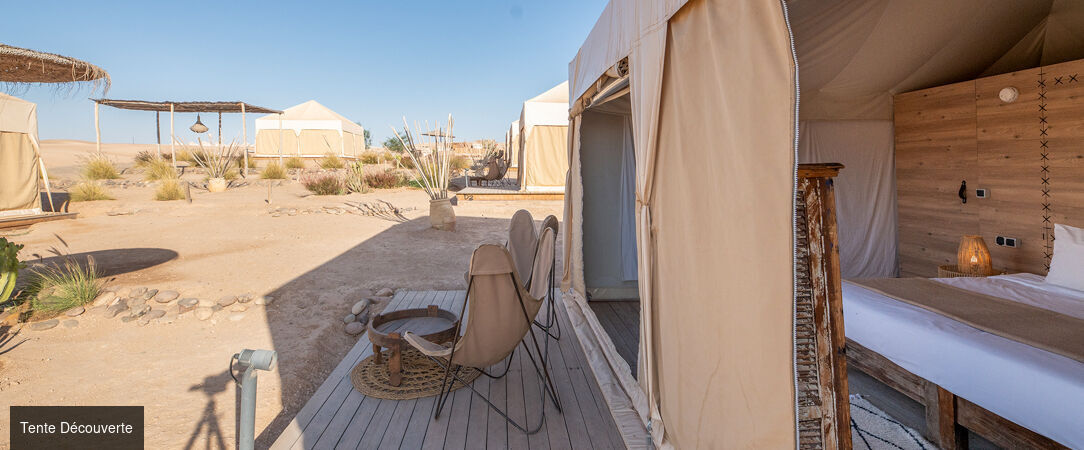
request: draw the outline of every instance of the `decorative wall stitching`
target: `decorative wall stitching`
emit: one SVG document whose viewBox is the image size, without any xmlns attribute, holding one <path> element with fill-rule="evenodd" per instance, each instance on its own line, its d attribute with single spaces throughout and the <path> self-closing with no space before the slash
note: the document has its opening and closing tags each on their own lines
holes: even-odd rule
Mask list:
<svg viewBox="0 0 1084 450">
<path fill-rule="evenodd" d="M 1038 84 L 1039 98 L 1038 106 L 1040 139 L 1040 164 L 1041 186 L 1042 191 L 1041 204 L 1042 225 L 1043 229 L 1042 236 L 1043 241 L 1042 250 L 1045 268 L 1049 271 L 1053 250 L 1053 227 L 1050 188 L 1050 167 L 1046 92 L 1046 83 L 1044 71 L 1040 67 Z M 1055 77 L 1055 84 L 1061 84 L 1064 77 Z"/>
</svg>

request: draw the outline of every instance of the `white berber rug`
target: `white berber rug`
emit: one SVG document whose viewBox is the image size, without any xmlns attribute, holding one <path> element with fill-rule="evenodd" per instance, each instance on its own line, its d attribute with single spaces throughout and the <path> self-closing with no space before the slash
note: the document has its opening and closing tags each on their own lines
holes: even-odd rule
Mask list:
<svg viewBox="0 0 1084 450">
<path fill-rule="evenodd" d="M 919 432 L 900 423 L 859 395 L 850 395 L 852 441 L 854 450 L 935 450 L 938 448 L 922 437 Z"/>
</svg>

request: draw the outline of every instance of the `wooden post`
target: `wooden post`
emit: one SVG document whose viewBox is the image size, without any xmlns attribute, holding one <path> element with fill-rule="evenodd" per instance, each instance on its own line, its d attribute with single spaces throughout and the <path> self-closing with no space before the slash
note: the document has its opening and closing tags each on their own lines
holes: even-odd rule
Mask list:
<svg viewBox="0 0 1084 450">
<path fill-rule="evenodd" d="M 279 127 L 279 145 L 278 149 L 279 157 L 279 162 L 281 166 L 283 163 L 283 153 L 284 139 L 283 130 L 282 113 L 280 113 L 278 117 Z"/>
<path fill-rule="evenodd" d="M 176 142 L 174 126 L 174 115 L 175 109 L 174 104 L 170 103 L 170 126 L 171 140 L 170 145 L 171 155 L 171 159 L 173 167 L 176 168 L 176 164 L 175 143 Z"/>
<path fill-rule="evenodd" d="M 95 126 L 96 136 L 96 151 L 99 155 L 101 152 L 101 147 L 100 124 L 99 115 L 100 103 L 95 102 L 94 113 Z"/>
<path fill-rule="evenodd" d="M 160 159 L 161 157 L 161 142 L 160 119 L 160 112 L 155 110 L 156 114 L 156 132 L 157 150 L 157 154 Z"/>
<path fill-rule="evenodd" d="M 218 142 L 220 149 L 220 153 L 223 144 L 222 141 L 222 113 L 220 110 L 218 113 Z"/>
<path fill-rule="evenodd" d="M 242 127 L 243 135 L 243 144 L 242 149 L 244 156 L 244 170 L 242 170 L 242 174 L 246 175 L 247 179 L 248 165 L 248 152 L 247 133 L 246 112 L 245 105 L 243 102 L 240 104 L 241 108 Z"/>
</svg>

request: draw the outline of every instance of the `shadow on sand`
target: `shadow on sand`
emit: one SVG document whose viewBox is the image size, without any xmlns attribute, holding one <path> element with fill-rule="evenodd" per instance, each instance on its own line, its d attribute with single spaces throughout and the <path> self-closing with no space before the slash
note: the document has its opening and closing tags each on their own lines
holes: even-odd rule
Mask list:
<svg viewBox="0 0 1084 450">
<path fill-rule="evenodd" d="M 482 243 L 505 243 L 509 218 L 457 217 L 457 232 L 431 230 L 428 216 L 397 224 L 268 293 L 275 301 L 266 310 L 266 318 L 278 356 L 278 365 L 274 372 L 260 375 L 279 377 L 282 385 L 281 402 L 284 408 L 266 428 L 258 431 L 256 448 L 268 448 L 359 338 L 343 333 L 342 318 L 353 303 L 384 287 L 414 290 L 447 289 L 463 289 L 463 274 L 468 268 L 472 252 Z M 326 325 L 299 334 L 300 318 L 320 317 Z M 441 251 L 426 251 L 436 247 Z"/>
<path fill-rule="evenodd" d="M 172 250 L 160 248 L 121 248 L 78 253 L 63 256 L 48 256 L 34 254 L 26 260 L 30 269 L 35 264 L 54 265 L 64 264 L 66 258 L 70 258 L 82 266 L 86 266 L 92 258 L 101 277 L 110 277 L 137 271 L 162 264 L 177 258 L 179 254 Z"/>
</svg>

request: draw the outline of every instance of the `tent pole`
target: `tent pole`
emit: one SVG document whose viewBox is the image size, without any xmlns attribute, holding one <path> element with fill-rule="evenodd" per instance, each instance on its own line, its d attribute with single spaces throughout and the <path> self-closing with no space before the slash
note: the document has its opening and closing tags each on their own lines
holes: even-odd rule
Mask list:
<svg viewBox="0 0 1084 450">
<path fill-rule="evenodd" d="M 240 104 L 241 108 L 242 127 L 243 137 L 243 144 L 242 148 L 244 157 L 244 168 L 242 172 L 247 178 L 248 166 L 247 131 L 245 104 L 243 102 Z"/>
<path fill-rule="evenodd" d="M 175 143 L 176 141 L 174 127 L 174 116 L 175 108 L 173 103 L 170 103 L 170 125 L 171 141 L 170 145 L 171 155 L 171 161 L 174 168 L 176 168 L 176 164 Z"/>
<path fill-rule="evenodd" d="M 42 177 L 49 202 L 51 212 L 57 212 L 54 203 L 51 192 L 49 177 L 45 166 L 43 157 L 42 157 L 39 144 L 36 136 L 30 135 L 32 145 L 36 153 Z"/>
<path fill-rule="evenodd" d="M 278 123 L 279 121 L 279 147 L 278 145 L 279 161 L 280 165 L 284 164 L 283 163 L 283 153 L 284 139 L 282 117 L 282 113 L 280 113 Z"/>
<path fill-rule="evenodd" d="M 156 111 L 156 128 L 157 150 L 157 154 L 160 159 L 161 157 L 161 142 L 160 119 L 160 111 Z"/>
<path fill-rule="evenodd" d="M 100 126 L 99 111 L 100 107 L 100 103 L 95 102 L 94 115 L 95 122 L 96 140 L 96 151 L 99 155 L 101 152 L 101 145 Z"/>
<path fill-rule="evenodd" d="M 223 145 L 222 140 L 222 113 L 220 110 L 218 113 L 218 143 L 220 148 L 220 152 Z"/>
</svg>

